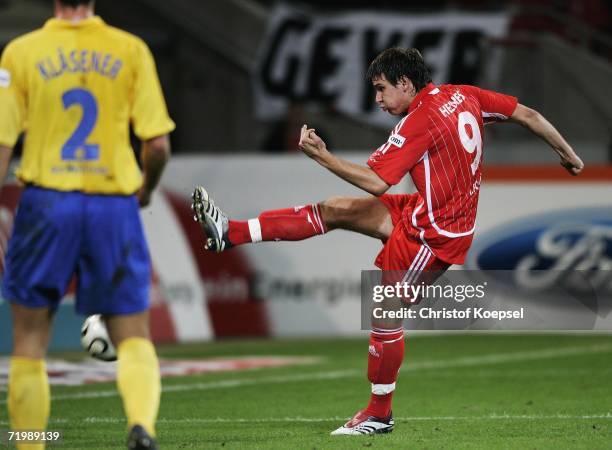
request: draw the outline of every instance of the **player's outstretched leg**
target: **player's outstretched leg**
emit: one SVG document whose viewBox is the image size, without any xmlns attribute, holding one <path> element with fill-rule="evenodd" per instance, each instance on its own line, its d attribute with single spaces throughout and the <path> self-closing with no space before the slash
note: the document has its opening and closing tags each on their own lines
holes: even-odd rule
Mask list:
<svg viewBox="0 0 612 450">
<path fill-rule="evenodd" d="M 194 219 L 200 224 L 207 239 L 205 246 L 207 250 L 220 252 L 232 246 L 248 243 L 272 241 L 299 241 L 323 234 L 334 229 L 342 229 L 359 233 L 378 239 L 386 240 L 393 229 L 390 213 L 385 204 L 375 197 L 332 197 L 319 203 L 274 210 L 265 211 L 256 218 L 245 221 L 230 220 L 214 203 L 204 188 L 196 187 L 192 195 L 192 208 L 194 212 Z"/>
<path fill-rule="evenodd" d="M 316 204 L 268 211 L 264 212 L 257 217 L 246 221 L 239 221 L 229 220 L 225 214 L 216 206 L 206 190 L 202 186 L 197 186 L 192 195 L 192 208 L 194 212 L 194 219 L 200 224 L 207 239 L 205 248 L 211 251 L 220 252 L 236 245 L 266 241 L 296 241 L 323 234 L 327 231 L 321 216 L 320 206 Z"/>
</svg>

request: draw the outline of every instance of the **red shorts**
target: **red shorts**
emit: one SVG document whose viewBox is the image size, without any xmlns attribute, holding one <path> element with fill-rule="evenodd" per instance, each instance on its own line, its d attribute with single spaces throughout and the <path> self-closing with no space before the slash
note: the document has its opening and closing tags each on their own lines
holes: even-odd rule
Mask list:
<svg viewBox="0 0 612 450">
<path fill-rule="evenodd" d="M 439 272 L 438 276 L 444 272 L 451 265 L 436 257 L 424 243 L 408 234 L 402 221 L 402 213 L 406 208 L 413 209 L 416 205 L 419 197 L 415 194 L 385 194 L 378 198 L 389 210 L 394 228 L 375 261 L 375 265 L 384 271 L 392 271 L 390 270 L 420 272 L 424 271 Z"/>
</svg>

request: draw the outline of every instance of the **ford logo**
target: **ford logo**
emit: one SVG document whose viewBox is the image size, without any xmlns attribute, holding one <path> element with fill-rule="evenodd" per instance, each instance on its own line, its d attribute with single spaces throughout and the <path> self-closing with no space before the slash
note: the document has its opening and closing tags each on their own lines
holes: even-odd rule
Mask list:
<svg viewBox="0 0 612 450">
<path fill-rule="evenodd" d="M 477 237 L 466 261 L 465 268 L 490 271 L 497 278 L 501 276 L 516 286 L 528 289 L 542 290 L 555 286 L 562 281 L 565 285 L 572 276 L 588 281 L 588 288 L 610 290 L 612 279 L 612 208 L 581 208 L 535 215 L 508 223 L 488 231 Z"/>
</svg>

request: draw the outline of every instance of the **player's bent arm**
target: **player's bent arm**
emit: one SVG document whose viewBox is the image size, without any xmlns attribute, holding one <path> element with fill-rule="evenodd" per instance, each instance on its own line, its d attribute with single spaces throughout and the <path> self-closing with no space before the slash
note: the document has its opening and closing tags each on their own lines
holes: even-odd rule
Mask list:
<svg viewBox="0 0 612 450">
<path fill-rule="evenodd" d="M 384 194 L 390 187 L 387 183 L 380 178 L 370 167 L 357 164 L 350 162 L 335 156 L 328 151 L 325 142 L 316 134 L 314 129 L 309 129 L 305 124 L 301 130 L 300 141 L 298 147 L 308 156 L 339 177 L 361 189 L 376 196 Z"/>
<path fill-rule="evenodd" d="M 571 147 L 551 123 L 537 111 L 519 103 L 509 120 L 525 127 L 548 143 L 548 145 L 561 157 L 561 165 L 572 175 L 578 175 L 584 167 L 584 164 Z"/>
<path fill-rule="evenodd" d="M 376 196 L 383 195 L 390 187 L 386 182 L 382 180 L 376 172 L 369 167 L 351 162 L 338 157 L 328 152 L 323 158 L 316 160 L 323 166 L 339 177 L 365 191 Z"/>
<path fill-rule="evenodd" d="M 10 163 L 13 148 L 4 145 L 0 145 L 0 188 L 4 184 Z"/>
<path fill-rule="evenodd" d="M 142 142 L 141 153 L 141 159 L 143 174 L 143 184 L 138 194 L 139 202 L 142 207 L 147 206 L 150 202 L 151 195 L 157 186 L 170 155 L 170 144 L 168 135 L 162 135 Z"/>
</svg>

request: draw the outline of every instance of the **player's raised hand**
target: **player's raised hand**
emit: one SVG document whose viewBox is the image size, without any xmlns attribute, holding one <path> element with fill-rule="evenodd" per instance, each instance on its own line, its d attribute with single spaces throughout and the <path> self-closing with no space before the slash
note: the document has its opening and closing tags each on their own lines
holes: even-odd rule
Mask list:
<svg viewBox="0 0 612 450">
<path fill-rule="evenodd" d="M 314 159 L 321 157 L 328 153 L 325 142 L 318 136 L 313 128 L 308 128 L 306 124 L 304 124 L 301 129 L 300 136 L 300 140 L 298 145 L 299 149 L 303 151 L 306 155 Z"/>
<path fill-rule="evenodd" d="M 560 164 L 572 175 L 575 176 L 579 174 L 584 169 L 584 164 L 582 160 L 575 154 L 566 157 L 562 157 Z"/>
</svg>

